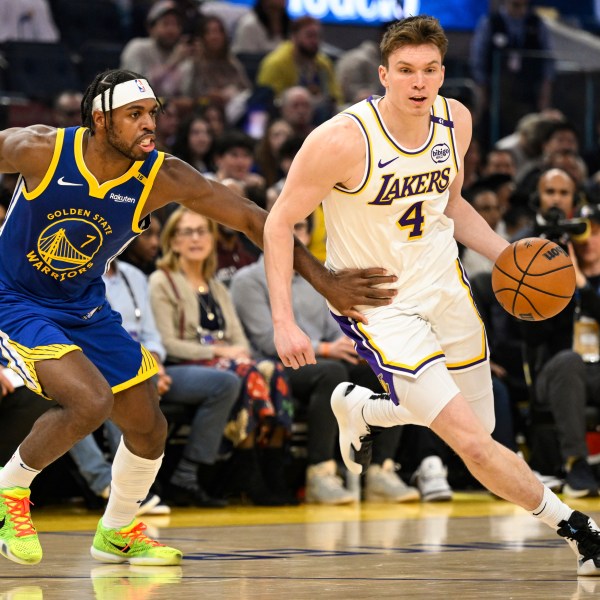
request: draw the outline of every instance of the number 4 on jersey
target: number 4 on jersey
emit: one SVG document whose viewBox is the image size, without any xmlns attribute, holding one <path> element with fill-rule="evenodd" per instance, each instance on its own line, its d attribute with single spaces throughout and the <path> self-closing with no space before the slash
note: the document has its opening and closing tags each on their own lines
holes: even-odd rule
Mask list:
<svg viewBox="0 0 600 600">
<path fill-rule="evenodd" d="M 408 234 L 409 239 L 414 239 L 422 236 L 424 223 L 425 219 L 422 213 L 422 209 L 423 201 L 419 201 L 411 205 L 397 221 L 397 226 L 401 229 L 408 229 L 412 230 Z"/>
</svg>

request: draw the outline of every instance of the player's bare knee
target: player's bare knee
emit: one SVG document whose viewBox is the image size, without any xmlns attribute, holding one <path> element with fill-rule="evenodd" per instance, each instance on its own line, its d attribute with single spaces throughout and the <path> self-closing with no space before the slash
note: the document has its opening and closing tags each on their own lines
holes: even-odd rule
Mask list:
<svg viewBox="0 0 600 600">
<path fill-rule="evenodd" d="M 475 464 L 481 466 L 485 466 L 492 458 L 494 451 L 494 442 L 491 436 L 480 437 L 482 436 L 471 436 L 464 439 L 459 443 L 459 447 L 455 448 L 460 457 L 467 463 Z"/>
</svg>

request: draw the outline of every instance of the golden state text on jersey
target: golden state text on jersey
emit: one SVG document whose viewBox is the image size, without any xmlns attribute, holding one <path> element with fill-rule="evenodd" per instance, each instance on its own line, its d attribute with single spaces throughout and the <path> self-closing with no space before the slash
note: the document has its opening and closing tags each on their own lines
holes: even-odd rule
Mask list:
<svg viewBox="0 0 600 600">
<path fill-rule="evenodd" d="M 82 127 L 58 129 L 52 161 L 40 184 L 34 189 L 28 191 L 23 177 L 19 178 L 0 236 L 0 285 L 46 301 L 65 301 L 82 300 L 86 305 L 103 304 L 104 289 L 101 277 L 109 263 L 148 223 L 141 223 L 141 214 L 157 173 L 164 159 L 164 154 L 155 150 L 143 161 L 134 162 L 125 174 L 116 179 L 100 184 L 86 166 L 83 157 L 83 142 L 86 129 Z"/>
<path fill-rule="evenodd" d="M 359 185 L 352 190 L 336 185 L 323 202 L 327 235 L 327 265 L 330 269 L 381 267 L 398 276 L 397 286 L 406 296 L 423 285 L 423 274 L 427 273 L 426 281 L 430 282 L 453 266 L 458 254 L 452 220 L 444 214 L 449 196 L 449 188 L 460 167 L 450 107 L 446 99 L 438 95 L 431 109 L 428 137 L 419 148 L 409 149 L 402 147 L 393 137 L 387 128 L 378 109 L 381 98 L 373 97 L 356 104 L 340 114 L 353 120 L 361 132 L 365 143 L 366 157 L 363 176 Z"/>
</svg>

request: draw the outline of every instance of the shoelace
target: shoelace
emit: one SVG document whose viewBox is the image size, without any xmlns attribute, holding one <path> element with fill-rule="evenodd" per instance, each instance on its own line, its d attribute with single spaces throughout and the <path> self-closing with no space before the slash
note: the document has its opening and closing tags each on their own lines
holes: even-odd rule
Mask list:
<svg viewBox="0 0 600 600">
<path fill-rule="evenodd" d="M 153 547 L 161 547 L 165 545 L 160 543 L 159 542 L 148 537 L 144 532 L 147 528 L 144 523 L 141 522 L 127 532 L 117 531 L 116 533 L 125 539 L 127 542 L 126 548 L 129 548 L 137 541 L 151 545 Z"/>
<path fill-rule="evenodd" d="M 593 529 L 587 523 L 584 528 L 574 530 L 567 521 L 559 530 L 559 534 L 568 539 L 574 540 L 577 544 L 577 548 L 584 558 L 594 557 L 600 555 L 600 532 Z"/>
<path fill-rule="evenodd" d="M 6 500 L 8 510 L 13 522 L 16 532 L 17 530 L 16 537 L 24 537 L 24 536 L 36 534 L 36 530 L 31 520 L 30 511 L 30 505 L 33 505 L 29 497 L 22 498 L 17 498 L 6 495 L 2 495 L 0 496 Z"/>
</svg>

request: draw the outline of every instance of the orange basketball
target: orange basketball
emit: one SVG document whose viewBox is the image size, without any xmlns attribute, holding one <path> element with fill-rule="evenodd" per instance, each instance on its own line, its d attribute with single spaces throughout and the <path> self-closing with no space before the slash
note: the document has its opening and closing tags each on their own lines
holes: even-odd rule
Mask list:
<svg viewBox="0 0 600 600">
<path fill-rule="evenodd" d="M 537 321 L 547 319 L 556 315 L 566 307 L 573 295 L 576 283 L 575 272 L 571 259 L 565 250 L 554 242 L 540 238 L 526 238 L 513 243 L 500 254 L 492 270 L 492 287 L 497 300 L 505 310 L 517 318 L 530 321 Z"/>
</svg>

